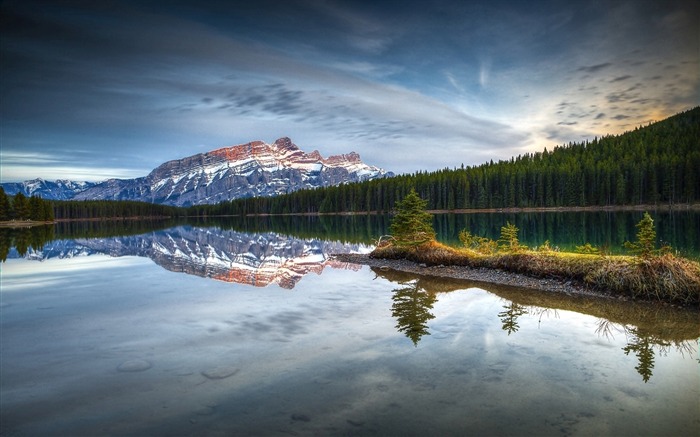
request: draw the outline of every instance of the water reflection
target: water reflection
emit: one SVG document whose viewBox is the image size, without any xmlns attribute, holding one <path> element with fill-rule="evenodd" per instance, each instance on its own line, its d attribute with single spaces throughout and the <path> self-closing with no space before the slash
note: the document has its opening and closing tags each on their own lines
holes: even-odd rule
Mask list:
<svg viewBox="0 0 700 437">
<path fill-rule="evenodd" d="M 276 233 L 293 236 L 300 239 L 312 239 L 317 238 L 355 244 L 373 244 L 379 236 L 387 234 L 391 215 L 326 215 L 320 216 L 280 216 L 213 218 L 197 218 L 186 222 L 170 220 L 140 220 L 61 222 L 54 226 L 38 227 L 27 229 L 0 229 L 0 259 L 5 260 L 11 247 L 15 244 L 22 255 L 30 246 L 37 250 L 44 243 L 54 239 L 101 238 L 130 235 L 138 235 L 187 224 L 200 228 L 208 228 L 250 233 Z M 641 219 L 642 211 L 608 212 L 479 213 L 473 214 L 434 214 L 434 225 L 439 240 L 448 244 L 461 245 L 457 235 L 465 227 L 475 234 L 494 239 L 499 237 L 501 228 L 508 220 L 520 229 L 519 238 L 521 243 L 532 247 L 542 245 L 547 239 L 552 246 L 557 246 L 564 250 L 573 250 L 578 246 L 589 243 L 605 252 L 622 253 L 624 241 L 634 241 L 637 230 L 634 225 Z M 695 210 L 681 211 L 652 211 L 657 231 L 659 244 L 668 244 L 683 255 L 692 258 L 700 258 L 700 212 Z"/>
<path fill-rule="evenodd" d="M 4 262 L 8 257 L 10 251 L 13 246 L 20 256 L 26 255 L 29 250 L 41 250 L 46 243 L 55 239 L 54 225 L 37 226 L 26 228 L 4 228 L 0 229 L 0 261 Z"/>
<path fill-rule="evenodd" d="M 428 322 L 436 317 L 430 312 L 441 294 L 466 289 L 476 285 L 500 297 L 504 302 L 502 311 L 498 313 L 502 330 L 509 336 L 518 332 L 523 317 L 532 317 L 538 321 L 538 326 L 550 318 L 558 318 L 557 310 L 563 310 L 598 317 L 597 327 L 593 333 L 599 337 L 611 339 L 617 334 L 624 334 L 626 343 L 621 352 L 637 358 L 635 369 L 646 383 L 653 375 L 656 356 L 666 356 L 672 347 L 683 355 L 694 356 L 697 352 L 696 343 L 700 333 L 697 312 L 672 307 L 583 296 L 574 296 L 530 290 L 525 291 L 514 287 L 494 285 L 473 284 L 468 281 L 419 276 L 414 274 L 379 268 L 371 268 L 377 276 L 403 286 L 394 290 L 392 314 L 397 321 L 396 327 L 417 345 L 421 338 L 430 334 Z"/>
<path fill-rule="evenodd" d="M 329 254 L 368 251 L 368 247 L 361 244 L 342 243 L 317 239 L 302 239 L 272 232 L 262 233 L 249 233 L 213 228 L 194 227 L 186 225 L 132 236 L 111 236 L 103 238 L 80 238 L 68 240 L 55 240 L 45 243 L 52 238 L 51 232 L 54 227 L 40 227 L 13 230 L 4 237 L 16 250 L 16 255 L 39 261 L 52 258 L 69 258 L 97 254 L 107 254 L 114 257 L 137 256 L 150 258 L 158 265 L 168 270 L 224 281 L 263 287 L 274 283 L 285 289 L 292 289 L 305 275 L 312 273 L 321 274 L 325 267 L 359 270 L 361 266 L 332 260 Z M 4 253 L 4 259 L 12 255 L 7 249 Z"/>
<path fill-rule="evenodd" d="M 511 302 L 507 305 L 502 306 L 506 310 L 497 314 L 501 320 L 502 324 L 502 329 L 508 333 L 508 335 L 518 331 L 519 325 L 517 321 L 520 316 L 528 314 L 528 312 L 523 306 L 518 304 L 514 302 Z"/>
<path fill-rule="evenodd" d="M 404 284 L 405 286 L 401 288 L 394 289 L 392 296 L 392 315 L 397 321 L 396 327 L 398 331 L 404 333 L 416 346 L 420 340 L 424 335 L 430 335 L 428 328 L 427 322 L 435 317 L 430 311 L 432 308 L 437 298 L 435 294 L 422 288 L 418 279 Z"/>
</svg>

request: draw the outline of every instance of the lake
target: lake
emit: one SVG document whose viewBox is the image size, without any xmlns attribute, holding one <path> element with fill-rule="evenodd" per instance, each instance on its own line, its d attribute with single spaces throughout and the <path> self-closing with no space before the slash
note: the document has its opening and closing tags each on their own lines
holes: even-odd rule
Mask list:
<svg viewBox="0 0 700 437">
<path fill-rule="evenodd" d="M 296 218 L 184 223 L 152 222 L 80 223 L 1 233 L 0 240 L 9 247 L 1 267 L 0 322 L 2 435 L 696 435 L 700 434 L 700 366 L 698 354 L 700 323 L 697 310 L 550 293 L 426 277 L 338 262 L 331 253 L 366 252 L 388 225 L 387 217 Z M 445 230 L 466 224 L 486 230 L 508 220 L 528 230 L 528 218 L 488 215 L 483 219 L 462 216 L 437 218 L 442 240 L 453 238 Z M 616 217 L 614 225 L 600 225 L 599 234 L 634 239 L 634 220 Z M 564 222 L 554 218 L 542 227 L 550 230 L 553 244 L 566 244 L 558 235 Z M 691 252 L 697 247 L 677 239 L 674 247 Z M 600 245 L 592 234 L 585 234 L 586 241 Z"/>
</svg>

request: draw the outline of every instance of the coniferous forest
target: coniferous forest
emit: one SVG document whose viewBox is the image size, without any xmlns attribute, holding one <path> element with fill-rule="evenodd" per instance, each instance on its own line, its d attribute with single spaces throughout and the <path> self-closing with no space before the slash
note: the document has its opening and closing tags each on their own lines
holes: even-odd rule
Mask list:
<svg viewBox="0 0 700 437">
<path fill-rule="evenodd" d="M 540 152 L 524 154 L 506 161 L 490 162 L 476 166 L 417 173 L 320 189 L 304 190 L 277 197 L 240 199 L 215 205 L 196 206 L 189 209 L 188 215 L 217 215 L 354 212 L 388 212 L 414 187 L 421 197 L 428 200 L 428 209 L 435 210 L 589 206 L 686 204 L 700 202 L 700 106 L 666 119 L 620 135 L 603 137 L 579 143 L 571 143 Z"/>
</svg>

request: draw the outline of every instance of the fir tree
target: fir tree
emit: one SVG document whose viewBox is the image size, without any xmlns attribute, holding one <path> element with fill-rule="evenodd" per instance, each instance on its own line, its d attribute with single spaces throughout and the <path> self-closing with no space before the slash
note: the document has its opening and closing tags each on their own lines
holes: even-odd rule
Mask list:
<svg viewBox="0 0 700 437">
<path fill-rule="evenodd" d="M 12 213 L 10 201 L 3 188 L 0 185 L 0 221 L 6 221 L 11 219 Z"/>
<path fill-rule="evenodd" d="M 13 204 L 14 218 L 18 220 L 25 220 L 29 218 L 29 205 L 26 196 L 22 192 L 18 192 L 15 196 L 13 200 Z"/>
<path fill-rule="evenodd" d="M 637 239 L 634 243 L 626 242 L 625 241 L 624 246 L 638 256 L 644 258 L 650 257 L 656 253 L 655 246 L 656 248 L 656 233 L 653 220 L 647 211 L 645 212 L 641 221 L 635 226 L 638 228 Z"/>
<path fill-rule="evenodd" d="M 432 215 L 426 211 L 427 201 L 420 198 L 413 187 L 403 200 L 397 203 L 397 212 L 391 223 L 390 231 L 395 240 L 398 245 L 412 246 L 416 246 L 435 239 L 436 234 L 432 224 Z"/>
<path fill-rule="evenodd" d="M 28 206 L 29 212 L 29 219 L 34 221 L 38 221 L 42 220 L 43 210 L 43 200 L 36 195 L 32 195 L 29 200 Z"/>
<path fill-rule="evenodd" d="M 501 228 L 501 234 L 499 240 L 499 248 L 508 251 L 518 251 L 521 247 L 518 238 L 518 233 L 519 229 L 514 225 L 507 221 L 505 226 Z"/>
</svg>

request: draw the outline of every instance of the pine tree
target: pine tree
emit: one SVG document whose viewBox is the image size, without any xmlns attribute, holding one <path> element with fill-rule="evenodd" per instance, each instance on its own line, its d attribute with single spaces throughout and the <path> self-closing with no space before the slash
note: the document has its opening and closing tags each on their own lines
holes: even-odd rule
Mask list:
<svg viewBox="0 0 700 437">
<path fill-rule="evenodd" d="M 11 219 L 12 214 L 10 201 L 3 188 L 0 185 L 0 221 L 6 221 Z"/>
<path fill-rule="evenodd" d="M 14 197 L 13 204 L 14 218 L 18 220 L 25 220 L 29 218 L 29 207 L 28 202 L 26 196 L 22 192 L 18 192 Z"/>
<path fill-rule="evenodd" d="M 42 207 L 42 211 L 41 220 L 44 221 L 54 221 L 54 211 L 52 206 L 50 202 L 46 201 L 44 201 Z"/>
<path fill-rule="evenodd" d="M 412 246 L 416 246 L 435 239 L 436 234 L 432 224 L 432 215 L 426 211 L 427 201 L 420 198 L 415 190 L 413 187 L 403 200 L 397 203 L 397 212 L 390 226 L 390 231 L 395 240 L 398 245 Z"/>
<path fill-rule="evenodd" d="M 519 229 L 515 225 L 511 224 L 507 221 L 506 226 L 501 228 L 501 234 L 499 240 L 499 248 L 508 251 L 518 251 L 521 247 L 518 238 L 518 233 Z"/>
<path fill-rule="evenodd" d="M 657 251 L 655 250 L 656 244 L 656 233 L 653 220 L 647 211 L 645 212 L 643 218 L 636 226 L 638 228 L 637 239 L 634 243 L 626 242 L 623 245 L 630 250 L 636 255 L 643 258 L 651 257 Z"/>
<path fill-rule="evenodd" d="M 28 206 L 29 212 L 29 219 L 35 221 L 39 221 L 42 219 L 43 207 L 42 208 L 43 201 L 41 198 L 35 195 L 32 195 L 29 200 Z"/>
</svg>

